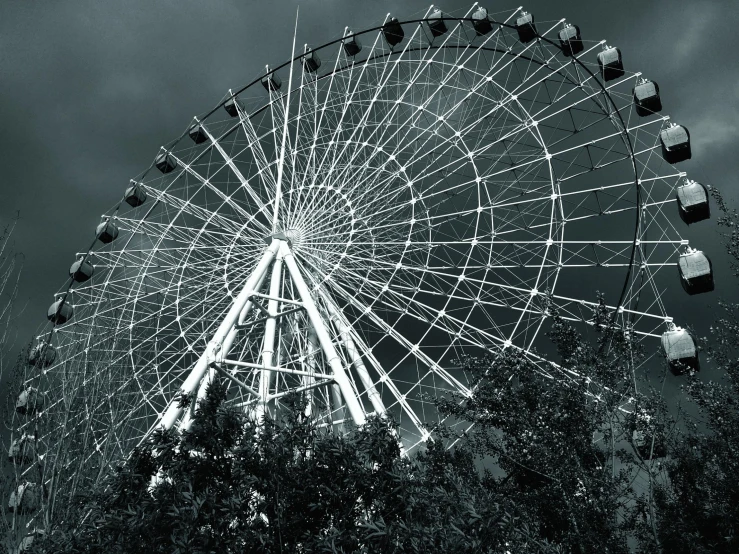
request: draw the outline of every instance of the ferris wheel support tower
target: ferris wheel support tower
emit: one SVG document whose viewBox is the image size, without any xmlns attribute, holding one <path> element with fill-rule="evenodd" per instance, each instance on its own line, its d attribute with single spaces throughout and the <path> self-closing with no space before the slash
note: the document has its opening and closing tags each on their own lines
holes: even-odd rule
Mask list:
<svg viewBox="0 0 739 554">
<path fill-rule="evenodd" d="M 272 372 L 284 371 L 295 374 L 295 370 L 277 367 L 273 364 L 276 324 L 277 320 L 295 311 L 291 309 L 282 313 L 278 311 L 282 304 L 291 305 L 306 312 L 332 374 L 316 374 L 306 371 L 306 377 L 322 379 L 308 387 L 336 384 L 354 423 L 359 426 L 366 421 L 366 413 L 359 401 L 354 387 L 349 380 L 328 329 L 329 324 L 319 310 L 284 234 L 278 233 L 272 237 L 255 270 L 249 277 L 213 337 L 182 385 L 180 395 L 192 396 L 197 392 L 198 400 L 204 396 L 207 385 L 217 373 L 213 366 L 236 364 L 262 371 L 259 392 L 242 383 L 241 387 L 246 388 L 248 393 L 257 396 L 257 418 L 263 417 L 269 400 L 269 385 Z M 243 322 L 251 310 L 256 308 L 262 310 L 268 319 L 263 338 L 262 364 L 227 359 L 238 330 L 238 324 Z M 378 414 L 384 413 L 385 407 L 367 372 L 354 344 L 348 324 L 342 321 L 336 309 L 332 306 L 332 315 L 339 323 L 347 352 Z M 160 426 L 166 429 L 172 428 L 182 416 L 179 430 L 187 430 L 191 426 L 196 403 L 192 401 L 187 409 L 174 398 L 160 420 Z M 278 297 L 281 286 L 283 263 L 300 296 L 300 301 Z M 270 295 L 259 294 L 259 286 L 271 270 Z M 260 297 L 269 301 L 266 308 L 259 303 Z"/>
</svg>

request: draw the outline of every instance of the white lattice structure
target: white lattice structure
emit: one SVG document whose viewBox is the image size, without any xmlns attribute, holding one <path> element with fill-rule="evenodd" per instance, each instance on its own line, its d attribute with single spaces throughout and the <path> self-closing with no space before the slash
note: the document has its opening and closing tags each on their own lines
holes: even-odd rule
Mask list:
<svg viewBox="0 0 739 554">
<path fill-rule="evenodd" d="M 229 382 L 229 401 L 259 416 L 280 409 L 280 398 L 291 391 L 305 391 L 311 412 L 327 427 L 363 422 L 369 413 L 393 413 L 408 452 L 429 438 L 424 424 L 439 420 L 430 400 L 451 391 L 470 394 L 468 378 L 454 362 L 463 354 L 514 347 L 532 353 L 554 307 L 566 319 L 588 325 L 598 304 L 596 290 L 602 291 L 618 322 L 643 337 L 658 337 L 672 324 L 660 297 L 666 282 L 677 286 L 676 264 L 683 245 L 674 192 L 686 176 L 661 158 L 660 133 L 670 120 L 653 112 L 659 104 L 657 85 L 617 66 L 622 59 L 602 42 L 583 41 L 582 50 L 565 57 L 559 37 L 563 22 L 532 32 L 520 12 L 483 15 L 475 5 L 466 14 L 434 16 L 433 30 L 423 18 L 354 33 L 303 54 L 230 94 L 212 111 L 193 120 L 180 138 L 162 147 L 156 162 L 134 179 L 121 203 L 106 213 L 93 248 L 79 253 L 76 271 L 84 271 L 62 289 L 60 298 L 74 311 L 64 324 L 50 324 L 39 340 L 56 348 L 56 358 L 29 371 L 26 384 L 46 394 L 42 412 L 18 418 L 19 433 L 37 430 L 48 483 L 54 467 L 59 471 L 55 491 L 95 481 L 160 426 L 188 428 L 195 403 L 183 408 L 182 395 L 201 396 L 212 378 Z M 540 368 L 556 378 L 569 378 L 568 371 L 540 359 Z"/>
</svg>

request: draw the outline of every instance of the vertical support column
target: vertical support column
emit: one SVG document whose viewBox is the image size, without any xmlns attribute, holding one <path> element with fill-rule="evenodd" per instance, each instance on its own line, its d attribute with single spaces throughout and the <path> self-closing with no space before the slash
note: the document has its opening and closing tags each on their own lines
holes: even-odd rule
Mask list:
<svg viewBox="0 0 739 554">
<path fill-rule="evenodd" d="M 265 324 L 265 329 L 264 340 L 262 348 L 262 365 L 265 367 L 274 367 L 275 349 L 277 321 L 276 317 L 279 307 L 279 301 L 275 299 L 280 297 L 282 280 L 282 255 L 279 251 L 274 262 L 270 282 L 269 296 L 273 297 L 268 302 L 267 310 L 269 314 L 268 318 Z M 259 386 L 260 400 L 255 411 L 255 418 L 257 423 L 261 422 L 266 413 L 272 374 L 273 372 L 268 369 L 264 369 L 260 371 L 260 382 Z"/>
<path fill-rule="evenodd" d="M 223 343 L 221 351 L 221 357 L 225 357 L 230 351 L 238 335 L 239 331 L 236 326 L 232 327 Z M 202 380 L 197 395 L 197 402 L 201 401 L 205 396 L 208 384 L 212 382 L 216 375 L 216 371 L 213 367 L 209 368 L 207 376 Z M 253 306 L 253 301 L 249 299 L 237 318 L 237 324 L 242 325 L 250 311 Z M 192 424 L 192 413 L 189 409 L 183 417 L 179 427 L 181 431 L 189 430 Z M 266 274 L 266 270 L 261 276 L 253 291 L 255 292 L 261 290 Z"/>
<path fill-rule="evenodd" d="M 209 367 L 209 363 L 221 352 L 225 338 L 232 329 L 242 311 L 265 273 L 275 257 L 281 243 L 279 240 L 274 240 L 266 250 L 252 273 L 248 278 L 241 291 L 234 301 L 231 307 L 188 376 L 180 387 L 181 393 L 192 394 L 196 391 Z M 177 399 L 173 399 L 159 420 L 160 425 L 166 429 L 171 428 L 183 412 L 183 408 L 178 407 Z M 195 402 L 191 402 L 189 411 L 191 417 L 194 412 Z"/>
<path fill-rule="evenodd" d="M 314 328 L 320 344 L 333 375 L 335 381 L 338 386 L 352 418 L 357 425 L 365 424 L 366 418 L 363 408 L 345 371 L 340 358 L 332 342 L 327 329 L 296 262 L 286 242 L 282 241 L 280 247 L 282 256 L 303 303 L 305 309 Z"/>
<path fill-rule="evenodd" d="M 317 338 L 314 330 L 311 325 L 308 330 L 307 343 L 307 370 L 315 372 L 317 365 L 315 358 L 319 351 L 318 339 Z M 313 410 L 313 389 L 306 389 L 306 397 L 307 403 L 305 411 L 306 417 L 311 417 Z M 308 387 L 313 385 L 315 381 L 315 378 L 311 376 L 304 376 L 302 380 L 304 386 Z"/>
<path fill-rule="evenodd" d="M 366 391 L 375 411 L 379 415 L 383 415 L 386 409 L 379 393 L 372 382 L 366 367 L 351 336 L 351 329 L 348 322 L 343 318 L 338 309 L 326 295 L 322 295 L 333 323 L 337 330 L 341 335 L 344 347 L 349 358 L 354 366 L 358 376 Z"/>
<path fill-rule="evenodd" d="M 331 393 L 331 402 L 332 408 L 331 412 L 334 416 L 331 421 L 337 421 L 336 428 L 335 430 L 341 433 L 344 431 L 344 421 L 346 417 L 343 406 L 341 387 L 335 382 L 330 385 Z"/>
</svg>

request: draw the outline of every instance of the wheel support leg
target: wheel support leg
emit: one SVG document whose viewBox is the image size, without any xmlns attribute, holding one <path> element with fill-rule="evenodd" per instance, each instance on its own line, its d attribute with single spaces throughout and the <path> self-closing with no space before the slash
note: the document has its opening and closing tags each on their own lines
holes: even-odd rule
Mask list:
<svg viewBox="0 0 739 554">
<path fill-rule="evenodd" d="M 273 240 L 262 256 L 255 269 L 249 277 L 210 341 L 181 387 L 179 392 L 191 395 L 195 394 L 209 368 L 209 364 L 218 356 L 225 354 L 222 350 L 226 339 L 237 321 L 242 311 L 276 255 L 282 241 Z M 178 405 L 177 399 L 173 399 L 161 417 L 159 425 L 167 429 L 171 428 L 183 413 L 184 409 Z M 192 416 L 196 404 L 193 398 L 188 411 L 188 421 Z"/>
<path fill-rule="evenodd" d="M 340 358 L 336 350 L 308 287 L 293 256 L 286 242 L 283 241 L 280 247 L 283 258 L 295 286 L 301 298 L 303 305 L 314 328 L 325 357 L 343 397 L 344 401 L 355 424 L 360 425 L 364 424 L 366 420 L 365 414 L 354 389 L 345 371 Z"/>
<path fill-rule="evenodd" d="M 351 335 L 351 326 L 341 314 L 339 310 L 326 295 L 322 295 L 325 304 L 328 309 L 331 319 L 342 338 L 344 348 L 357 373 L 366 391 L 375 411 L 379 415 L 385 414 L 386 409 L 379 393 L 372 382 L 367 369 L 356 347 Z"/>
<path fill-rule="evenodd" d="M 262 365 L 265 367 L 274 367 L 275 349 L 277 322 L 275 315 L 279 307 L 279 302 L 276 298 L 280 297 L 280 292 L 282 281 L 282 261 L 279 251 L 278 255 L 273 264 L 270 285 L 269 294 L 272 298 L 268 302 L 268 311 L 270 315 L 265 324 L 265 330 L 262 349 Z M 255 411 L 255 421 L 260 424 L 267 412 L 267 403 L 269 396 L 269 391 L 273 372 L 268 369 L 264 369 L 260 371 L 260 383 L 259 387 L 260 399 Z"/>
</svg>

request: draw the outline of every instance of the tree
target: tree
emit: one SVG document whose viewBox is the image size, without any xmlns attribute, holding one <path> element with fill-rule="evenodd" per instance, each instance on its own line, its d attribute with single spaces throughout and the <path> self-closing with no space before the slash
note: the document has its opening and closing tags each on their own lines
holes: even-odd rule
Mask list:
<svg viewBox="0 0 739 554">
<path fill-rule="evenodd" d="M 23 254 L 16 251 L 13 240 L 13 234 L 18 218 L 17 214 L 14 219 L 5 225 L 0 232 L 0 388 L 8 390 L 8 384 L 17 378 L 17 365 L 8 357 L 14 348 L 17 337 L 17 320 L 21 312 L 16 304 L 20 285 L 24 258 Z M 4 509 L 0 521 L 0 527 L 6 547 L 17 544 L 24 536 L 26 532 L 20 523 L 17 514 L 6 514 Z M 10 496 L 17 489 L 19 478 L 16 468 L 0 461 L 0 494 L 6 504 Z M 18 396 L 9 397 L 3 412 L 6 428 L 9 426 L 12 412 L 15 408 L 15 401 Z M 25 362 L 27 358 L 28 350 L 23 350 L 20 355 Z M 2 456 L 5 461 L 8 457 Z"/>
<path fill-rule="evenodd" d="M 448 417 L 475 423 L 466 440 L 471 450 L 480 458 L 492 459 L 502 472 L 495 480 L 501 494 L 536 526 L 535 530 L 548 540 L 561 545 L 566 552 L 628 552 L 627 542 L 628 528 L 622 524 L 626 498 L 631 495 L 628 469 L 617 469 L 617 462 L 632 461 L 633 455 L 619 446 L 626 438 L 626 415 L 619 410 L 631 393 L 634 358 L 640 355 L 629 334 L 603 323 L 610 318 L 602 302 L 593 322 L 600 333 L 595 346 L 591 347 L 575 329 L 555 313 L 550 337 L 557 348 L 563 365 L 573 370 L 567 379 L 554 379 L 523 353 L 508 348 L 497 355 L 464 359 L 464 367 L 472 376 L 475 394 L 470 398 L 454 397 L 442 401 L 439 407 Z"/>
<path fill-rule="evenodd" d="M 564 364 L 578 371 L 565 380 L 552 378 L 524 354 L 510 349 L 494 357 L 468 358 L 464 362 L 473 379 L 474 396 L 440 400 L 439 409 L 449 417 L 476 423 L 474 429 L 454 449 L 446 450 L 444 440 L 453 437 L 450 428 L 440 428 L 425 450 L 410 459 L 401 456 L 394 427 L 388 420 L 375 418 L 344 436 L 320 429 L 304 413 L 299 397 L 289 397 L 281 420 L 266 419 L 261 426 L 222 404 L 227 392 L 218 384 L 211 385 L 190 433 L 156 433 L 152 447 L 138 450 L 112 481 L 90 498 L 77 497 L 77 515 L 58 525 L 37 548 L 37 552 L 229 552 L 627 552 L 627 536 L 633 529 L 625 515 L 634 497 L 625 463 L 634 461 L 633 451 L 622 447 L 631 440 L 630 418 L 620 409 L 633 391 L 633 367 L 642 355 L 629 334 L 608 324 L 610 316 L 602 302 L 593 317 L 599 340 L 592 347 L 556 312 L 550 335 Z M 158 485 L 149 491 L 151 476 L 158 473 Z"/>
<path fill-rule="evenodd" d="M 149 446 L 137 449 L 118 473 L 88 495 L 78 494 L 43 542 L 34 543 L 35 552 L 523 552 L 625 552 L 726 553 L 739 552 L 739 483 L 739 304 L 720 302 L 723 313 L 706 342 L 708 355 L 723 377 L 723 383 L 704 382 L 691 373 L 683 390 L 690 406 L 673 418 L 658 390 L 636 393 L 637 370 L 646 358 L 629 327 L 617 327 L 602 298 L 591 319 L 596 340 L 588 341 L 549 305 L 552 324 L 549 334 L 562 366 L 542 363 L 512 348 L 488 355 L 461 360 L 472 381 L 473 394 L 436 400 L 449 426 L 439 426 L 425 449 L 409 459 L 401 456 L 393 422 L 376 417 L 345 435 L 336 434 L 306 417 L 300 396 L 286 397 L 284 414 L 259 425 L 224 404 L 226 388 L 212 383 L 189 433 L 158 432 Z M 739 217 L 713 189 L 721 214 L 719 224 L 730 230 L 723 237 L 739 278 Z M 469 431 L 458 435 L 450 423 L 464 422 Z M 454 449 L 446 449 L 449 440 L 459 440 Z"/>
<path fill-rule="evenodd" d="M 438 442 L 431 442 L 427 450 L 410 460 L 401 456 L 393 424 L 388 420 L 372 417 L 366 425 L 344 436 L 320 429 L 304 413 L 299 397 L 288 398 L 285 414 L 278 420 L 267 419 L 258 427 L 240 412 L 223 406 L 225 387 L 212 383 L 204 400 L 199 404 L 194 425 L 189 433 L 158 432 L 151 448 L 139 448 L 104 488 L 87 497 L 78 496 L 76 517 L 68 523 L 59 522 L 43 541 L 34 543 L 34 552 L 179 552 L 558 552 L 554 547 L 536 538 L 512 505 L 491 487 L 466 449 L 448 451 Z M 151 487 L 151 476 L 158 475 L 156 485 Z"/>
<path fill-rule="evenodd" d="M 659 539 L 665 552 L 700 554 L 705 553 L 734 553 L 739 551 L 739 419 L 739 304 L 719 300 L 720 316 L 711 329 L 711 337 L 703 340 L 707 347 L 708 357 L 722 377 L 720 382 L 704 382 L 694 374 L 689 375 L 684 391 L 690 405 L 680 413 L 684 422 L 674 439 L 669 442 L 668 459 L 665 465 L 667 478 L 655 491 L 655 508 L 659 515 Z M 713 188 L 711 193 L 720 211 L 718 225 L 726 229 L 722 237 L 735 277 L 739 277 L 739 214 L 728 206 L 718 190 Z M 648 536 L 641 535 L 643 550 L 649 551 L 654 543 Z"/>
</svg>

